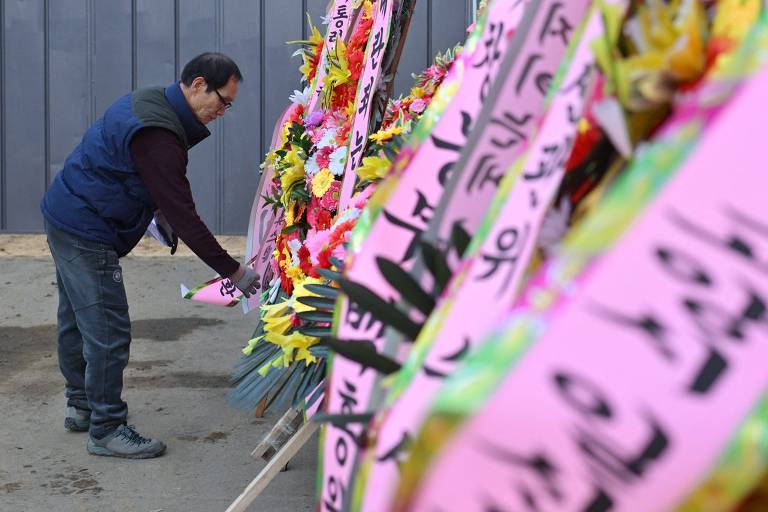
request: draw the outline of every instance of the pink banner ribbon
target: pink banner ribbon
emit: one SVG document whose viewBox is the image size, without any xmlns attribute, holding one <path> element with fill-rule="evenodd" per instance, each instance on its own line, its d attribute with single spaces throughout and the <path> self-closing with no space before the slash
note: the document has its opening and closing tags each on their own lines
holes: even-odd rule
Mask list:
<svg viewBox="0 0 768 512">
<path fill-rule="evenodd" d="M 350 136 L 349 149 L 345 165 L 339 202 L 338 212 L 344 212 L 347 208 L 353 193 L 356 176 L 355 170 L 361 162 L 368 135 L 368 127 L 374 96 L 378 88 L 383 69 L 383 62 L 388 43 L 393 11 L 394 0 L 378 0 L 374 8 L 374 21 L 368 41 L 364 60 L 365 64 L 358 85 L 355 102 L 356 108 Z"/>
<path fill-rule="evenodd" d="M 766 179 L 759 156 L 763 135 L 754 128 L 754 107 L 768 103 L 768 73 L 766 69 L 714 120 L 687 161 L 608 254 L 602 256 L 550 312 L 547 322 L 515 316 L 501 342 L 526 325 L 541 333 L 529 347 L 519 347 L 520 356 L 483 406 L 455 433 L 433 461 L 416 492 L 400 510 L 460 510 L 470 512 L 496 507 L 521 508 L 534 499 L 540 511 L 582 510 L 648 511 L 673 509 L 707 476 L 744 420 L 768 390 L 768 376 L 763 365 L 768 358 L 767 314 L 768 276 L 761 257 L 768 251 L 768 209 L 764 197 Z"/>
<path fill-rule="evenodd" d="M 352 0 L 335 0 L 327 15 L 329 22 L 319 65 L 316 71 L 312 89 L 311 97 L 307 108 L 307 112 L 312 112 L 316 110 L 323 86 L 324 79 L 326 75 L 326 60 L 328 49 L 338 40 L 346 41 L 350 26 L 350 21 L 353 9 L 352 6 Z"/>
</svg>

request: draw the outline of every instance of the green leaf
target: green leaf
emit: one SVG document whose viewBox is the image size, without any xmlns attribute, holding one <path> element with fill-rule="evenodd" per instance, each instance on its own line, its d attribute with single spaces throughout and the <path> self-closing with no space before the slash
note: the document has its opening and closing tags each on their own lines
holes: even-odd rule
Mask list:
<svg viewBox="0 0 768 512">
<path fill-rule="evenodd" d="M 340 287 L 349 298 L 360 306 L 363 310 L 367 311 L 375 318 L 400 332 L 410 340 L 414 340 L 417 338 L 422 326 L 412 320 L 393 305 L 377 296 L 373 291 L 363 285 L 342 278 L 339 282 Z"/>
<path fill-rule="evenodd" d="M 338 281 L 341 277 L 340 273 L 333 271 L 329 269 L 321 268 L 316 268 L 315 271 L 321 276 L 332 281 Z"/>
<path fill-rule="evenodd" d="M 435 306 L 435 300 L 425 291 L 421 287 L 417 281 L 399 265 L 388 259 L 381 257 L 377 257 L 376 260 L 377 265 L 382 275 L 392 287 L 399 291 L 404 299 L 413 306 L 427 316 L 432 312 Z"/>
<path fill-rule="evenodd" d="M 313 284 L 305 284 L 304 287 L 306 289 L 310 292 L 325 297 L 330 298 L 335 300 L 339 296 L 339 291 L 337 288 L 325 285 Z"/>
<path fill-rule="evenodd" d="M 388 159 L 390 163 L 393 163 L 397 157 L 397 148 L 393 147 L 393 145 L 385 145 L 382 149 L 384 156 Z"/>
<path fill-rule="evenodd" d="M 471 237 L 467 231 L 463 227 L 459 220 L 453 224 L 451 235 L 451 244 L 456 251 L 459 257 L 462 257 L 466 251 L 471 241 Z"/>
<path fill-rule="evenodd" d="M 323 423 L 330 423 L 336 426 L 343 426 L 352 423 L 367 423 L 372 419 L 374 415 L 373 413 L 352 414 L 335 414 L 317 413 L 312 417 L 312 421 Z"/>
<path fill-rule="evenodd" d="M 327 322 L 329 323 L 333 321 L 333 314 L 329 312 L 315 311 L 307 311 L 303 312 L 297 313 L 297 316 L 302 320 L 308 322 L 314 322 L 316 323 Z"/>
<path fill-rule="evenodd" d="M 333 310 L 335 307 L 335 300 L 321 297 L 306 297 L 300 297 L 296 299 L 303 304 L 317 309 L 324 310 Z"/>
<path fill-rule="evenodd" d="M 332 331 L 330 327 L 304 327 L 297 330 L 300 334 L 307 336 L 322 338 L 327 337 L 332 335 Z"/>
<path fill-rule="evenodd" d="M 356 362 L 367 368 L 371 368 L 382 374 L 387 375 L 397 372 L 402 366 L 395 361 L 378 353 L 373 343 L 367 340 L 363 340 L 343 341 L 332 337 L 321 339 L 320 344 L 327 346 L 336 353 L 341 356 Z"/>
<path fill-rule="evenodd" d="M 444 255 L 434 246 L 422 240 L 420 242 L 422 259 L 435 280 L 435 294 L 440 295 L 451 277 L 452 273 Z"/>
<path fill-rule="evenodd" d="M 340 271 L 343 271 L 344 265 L 344 263 L 340 260 L 334 257 L 331 257 L 327 260 Z"/>
<path fill-rule="evenodd" d="M 292 225 L 285 228 L 280 232 L 283 234 L 288 234 L 293 232 L 296 231 L 301 228 L 301 224 L 297 223 L 297 224 Z"/>
</svg>

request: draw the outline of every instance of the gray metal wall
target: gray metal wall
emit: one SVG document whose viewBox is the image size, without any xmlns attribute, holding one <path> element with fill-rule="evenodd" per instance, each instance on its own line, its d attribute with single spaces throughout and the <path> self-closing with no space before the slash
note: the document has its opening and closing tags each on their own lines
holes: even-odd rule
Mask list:
<svg viewBox="0 0 768 512">
<path fill-rule="evenodd" d="M 329 1 L 319 0 L 0 0 L 0 232 L 41 232 L 42 219 L 38 206 L 41 196 L 88 126 L 117 98 L 135 87 L 166 84 L 177 78 L 184 63 L 201 52 L 215 49 L 234 57 L 245 77 L 235 105 L 223 118 L 208 125 L 214 135 L 191 150 L 188 172 L 199 214 L 216 234 L 245 234 L 247 218 L 258 179 L 257 170 L 279 113 L 288 104 L 288 95 L 299 85 L 298 58 L 289 58 L 295 49 L 284 42 L 307 37 L 306 11 L 317 25 Z M 462 41 L 471 15 L 471 0 L 418 0 L 396 82 L 396 95 L 408 89 L 412 74 L 426 68 L 434 54 Z"/>
</svg>

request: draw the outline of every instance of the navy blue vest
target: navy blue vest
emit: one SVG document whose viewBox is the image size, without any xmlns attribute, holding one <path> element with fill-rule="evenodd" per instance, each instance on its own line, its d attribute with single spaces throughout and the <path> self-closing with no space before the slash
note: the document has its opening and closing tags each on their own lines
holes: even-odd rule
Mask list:
<svg viewBox="0 0 768 512">
<path fill-rule="evenodd" d="M 117 100 L 85 133 L 81 142 L 68 157 L 61 172 L 58 173 L 42 200 L 41 209 L 47 221 L 54 226 L 75 236 L 113 246 L 120 256 L 127 254 L 140 240 L 152 219 L 156 207 L 145 185 L 135 170 L 129 146 L 132 137 L 140 129 L 146 127 L 162 127 L 175 133 L 183 146 L 188 149 L 211 134 L 194 115 L 185 99 L 177 82 L 166 88 L 158 87 L 140 89 Z"/>
</svg>

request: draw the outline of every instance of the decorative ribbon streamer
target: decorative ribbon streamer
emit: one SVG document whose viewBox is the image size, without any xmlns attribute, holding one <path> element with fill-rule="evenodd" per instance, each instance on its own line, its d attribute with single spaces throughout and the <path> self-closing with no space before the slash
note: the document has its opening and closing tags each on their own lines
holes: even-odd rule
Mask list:
<svg viewBox="0 0 768 512">
<path fill-rule="evenodd" d="M 365 64 L 358 85 L 355 102 L 355 110 L 349 144 L 349 149 L 345 166 L 340 195 L 338 211 L 342 212 L 346 210 L 353 193 L 356 176 L 355 170 L 361 162 L 365 145 L 367 140 L 369 120 L 373 103 L 374 96 L 378 88 L 389 38 L 392 18 L 394 0 L 378 0 L 375 7 L 374 21 L 368 41 L 364 60 Z"/>
</svg>

